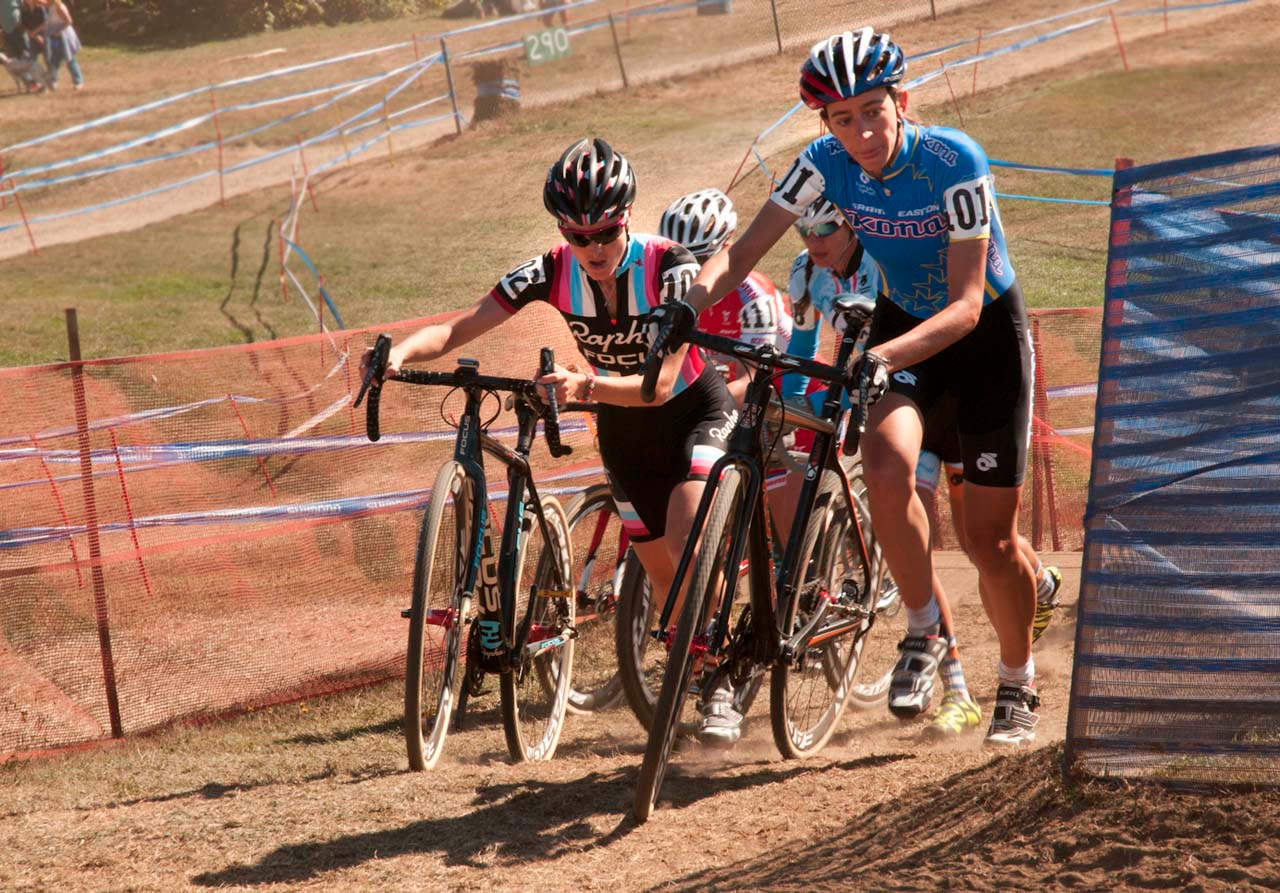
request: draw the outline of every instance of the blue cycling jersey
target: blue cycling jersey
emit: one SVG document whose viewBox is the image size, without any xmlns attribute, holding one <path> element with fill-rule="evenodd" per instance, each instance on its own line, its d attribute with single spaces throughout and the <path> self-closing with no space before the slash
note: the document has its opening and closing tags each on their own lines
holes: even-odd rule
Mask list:
<svg viewBox="0 0 1280 893">
<path fill-rule="evenodd" d="M 879 180 L 868 176 L 832 134 L 812 141 L 774 191 L 771 200 L 798 216 L 821 195 L 837 205 L 851 222 L 865 248 L 881 269 L 883 294 L 910 315 L 926 320 L 948 304 L 947 247 L 953 241 L 988 238 L 984 305 L 997 299 L 1015 280 L 995 199 L 993 180 L 984 150 L 960 130 L 904 122 L 902 146 Z"/>
<path fill-rule="evenodd" d="M 838 294 L 861 294 L 874 298 L 880 289 L 880 277 L 875 262 L 863 251 L 855 251 L 856 269 L 839 271 L 813 264 L 806 249 L 797 256 L 791 270 L 788 289 L 792 305 L 793 321 L 792 337 L 787 348 L 788 353 L 810 359 L 817 358 L 823 319 L 835 328 L 834 301 Z M 809 377 L 798 373 L 788 373 L 783 377 L 782 394 L 784 398 L 804 396 L 808 391 Z"/>
</svg>

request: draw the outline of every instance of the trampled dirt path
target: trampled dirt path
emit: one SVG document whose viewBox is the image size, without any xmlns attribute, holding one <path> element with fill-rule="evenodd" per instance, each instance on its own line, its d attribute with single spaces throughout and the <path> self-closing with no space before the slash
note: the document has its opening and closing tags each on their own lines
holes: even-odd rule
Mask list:
<svg viewBox="0 0 1280 893">
<path fill-rule="evenodd" d="M 173 770 L 174 740 L 136 741 L 117 754 L 80 755 L 59 766 L 8 766 L 0 776 L 6 795 L 0 821 L 0 889 L 20 891 L 331 890 L 340 891 L 569 890 L 649 891 L 760 890 L 1280 890 L 1280 798 L 1273 794 L 1176 794 L 1159 789 L 1063 784 L 1061 764 L 1079 572 L 1079 553 L 1044 556 L 1064 568 L 1066 601 L 1036 652 L 1044 708 L 1036 748 L 1010 754 L 984 750 L 978 734 L 946 745 L 921 741 L 919 723 L 902 724 L 880 711 L 847 715 L 836 738 L 816 759 L 783 762 L 774 749 L 763 704 L 743 743 L 725 755 L 686 748 L 675 760 L 659 811 L 642 827 L 628 817 L 644 737 L 626 709 L 572 719 L 554 761 L 513 766 L 507 760 L 494 697 L 480 701 L 470 729 L 450 736 L 441 764 L 430 773 L 409 773 L 398 731 L 398 688 L 391 687 L 344 706 L 352 713 L 324 734 L 299 734 L 296 724 L 253 718 L 187 733 L 189 768 Z M 939 571 L 954 600 L 970 683 L 988 716 L 996 657 L 994 637 L 981 615 L 974 571 L 958 553 L 941 553 Z M 113 789 L 87 777 L 97 759 L 118 776 Z M 66 775 L 39 787 L 40 772 Z"/>
</svg>

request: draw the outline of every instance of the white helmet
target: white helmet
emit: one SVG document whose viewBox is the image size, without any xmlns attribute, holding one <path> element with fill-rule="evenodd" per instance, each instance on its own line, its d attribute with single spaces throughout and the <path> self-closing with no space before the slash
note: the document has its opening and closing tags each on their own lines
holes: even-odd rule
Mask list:
<svg viewBox="0 0 1280 893">
<path fill-rule="evenodd" d="M 814 203 L 810 205 L 796 222 L 797 226 L 808 229 L 831 223 L 847 224 L 847 220 L 837 205 L 820 196 Z"/>
<path fill-rule="evenodd" d="M 709 188 L 683 196 L 671 204 L 663 214 L 659 226 L 659 235 L 685 246 L 700 262 L 716 253 L 733 234 L 737 225 L 737 216 L 731 200 L 720 189 Z"/>
</svg>

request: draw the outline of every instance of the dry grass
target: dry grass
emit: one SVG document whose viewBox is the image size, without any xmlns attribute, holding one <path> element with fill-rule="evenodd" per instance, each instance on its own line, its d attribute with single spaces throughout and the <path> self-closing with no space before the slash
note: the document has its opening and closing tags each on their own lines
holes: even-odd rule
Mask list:
<svg viewBox="0 0 1280 893">
<path fill-rule="evenodd" d="M 635 89 L 626 97 L 603 95 L 481 126 L 434 148 L 341 170 L 321 185 L 318 213 L 305 210 L 300 241 L 319 266 L 348 326 L 361 326 L 458 307 L 478 298 L 507 269 L 543 249 L 554 234 L 537 198 L 546 166 L 573 134 L 601 133 L 626 150 L 640 172 L 639 226 L 651 229 L 671 197 L 710 184 L 727 185 L 747 145 L 792 102 L 795 60 L 784 57 Z M 281 300 L 273 243 L 266 245 L 268 228 L 289 205 L 288 191 L 277 187 L 132 232 L 48 249 L 39 257 L 18 257 L 2 264 L 10 311 L 0 323 L 0 364 L 48 362 L 66 355 L 60 308 L 72 304 L 80 308 L 85 356 L 109 356 L 258 340 L 312 330 L 315 324 L 299 300 Z M 1113 50 L 963 100 L 965 124 L 996 158 L 1070 167 L 1109 167 L 1118 154 L 1145 162 L 1280 139 L 1280 121 L 1270 100 L 1280 73 L 1267 46 L 1240 40 L 1228 70 L 1220 63 L 1220 35 L 1278 26 L 1274 2 L 1248 4 L 1209 33 L 1159 35 L 1128 45 L 1133 74 L 1120 71 Z M 1002 204 L 1016 264 L 1032 307 L 1099 303 L 1106 244 L 1106 209 L 1007 200 Z M 997 172 L 1002 192 L 1107 199 L 1107 180 L 1003 171 Z M 922 91 L 917 112 L 929 122 L 959 123 L 945 91 Z M 782 282 L 799 243 L 788 237 L 765 259 L 764 272 Z M 747 214 L 764 198 L 764 180 L 757 174 L 735 190 L 734 197 Z M 901 34 L 926 46 L 944 42 L 940 24 L 924 23 Z M 785 165 L 798 144 L 771 147 L 770 165 Z M 1020 20 L 1041 9 L 1017 15 L 1001 7 L 999 18 Z M 998 74 L 983 69 L 980 85 Z M 1247 134 L 1233 125 L 1250 120 Z"/>
</svg>

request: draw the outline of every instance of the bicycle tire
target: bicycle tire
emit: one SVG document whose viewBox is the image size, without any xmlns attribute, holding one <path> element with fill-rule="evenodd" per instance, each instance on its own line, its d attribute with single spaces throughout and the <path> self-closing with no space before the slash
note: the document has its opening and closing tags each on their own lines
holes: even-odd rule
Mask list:
<svg viewBox="0 0 1280 893">
<path fill-rule="evenodd" d="M 708 598 L 714 598 L 717 607 L 723 594 L 713 591 L 715 587 L 722 586 L 727 575 L 716 573 L 727 556 L 733 534 L 728 522 L 744 510 L 739 497 L 741 487 L 740 472 L 730 467 L 723 472 L 701 535 L 702 543 L 693 565 L 691 581 L 676 629 L 648 737 L 634 797 L 633 814 L 637 822 L 645 823 L 655 808 L 678 730 L 683 706 L 690 693 L 690 682 L 695 666 L 691 647 L 697 634 L 703 631 Z M 736 590 L 739 576 L 736 572 L 727 576 L 732 579 L 732 591 Z"/>
<path fill-rule="evenodd" d="M 633 561 L 637 567 L 636 572 L 627 574 L 618 605 L 618 620 L 615 626 L 615 648 L 619 677 L 627 704 L 643 728 L 648 729 L 651 724 L 667 661 L 667 649 L 652 635 L 658 608 L 653 597 L 652 587 L 634 555 L 629 555 L 627 561 Z"/>
<path fill-rule="evenodd" d="M 421 523 L 416 555 L 407 650 L 403 728 L 410 768 L 419 772 L 433 767 L 439 760 L 461 684 L 460 663 L 468 606 L 462 598 L 463 556 L 457 546 L 470 540 L 471 520 L 471 486 L 461 465 L 449 460 L 439 471 Z M 433 605 L 456 612 L 451 625 L 427 623 Z M 433 632 L 444 629 L 439 639 Z"/>
<path fill-rule="evenodd" d="M 786 759 L 813 756 L 827 744 L 846 706 L 868 628 L 854 627 L 809 649 L 795 663 L 778 662 L 772 670 L 770 706 L 771 724 L 776 746 Z M 874 580 L 852 535 L 853 527 L 839 477 L 832 471 L 824 472 L 804 536 L 799 564 L 802 576 L 795 596 L 787 607 L 781 628 L 789 633 L 804 625 L 829 596 L 840 591 L 846 578 L 856 581 L 861 595 L 855 605 L 846 605 L 841 601 L 830 602 L 826 612 L 832 621 L 847 622 L 851 613 L 875 604 L 875 591 L 868 591 L 866 580 Z"/>
<path fill-rule="evenodd" d="M 627 559 L 635 565 L 635 572 L 628 572 L 624 579 L 618 605 L 618 620 L 616 624 L 618 670 L 626 700 L 636 718 L 644 729 L 650 729 L 670 650 L 654 636 L 658 607 L 653 601 L 652 588 L 638 559 L 632 553 Z M 763 673 L 755 675 L 742 689 L 735 689 L 735 709 L 746 716 L 763 681 Z M 697 723 L 682 722 L 677 731 L 680 736 L 692 734 Z"/>
<path fill-rule="evenodd" d="M 627 575 L 636 573 L 640 564 L 629 549 L 618 567 L 616 560 L 622 524 L 610 487 L 602 483 L 593 485 L 577 493 L 565 508 L 575 561 L 574 580 L 577 639 L 575 646 L 573 683 L 569 693 L 568 710 L 574 713 L 587 713 L 609 709 L 623 697 L 623 686 L 618 659 L 616 627 L 622 603 L 621 589 L 629 584 Z M 593 549 L 593 539 L 603 534 Z"/>
<path fill-rule="evenodd" d="M 572 563 L 567 517 L 555 497 L 543 496 L 540 509 L 553 542 L 542 542 L 542 528 L 535 513 L 527 513 L 527 533 L 522 532 L 514 589 L 517 600 L 515 618 L 520 625 L 529 620 L 531 632 L 536 627 L 559 633 L 568 633 L 570 638 L 533 656 L 526 654 L 524 640 L 516 639 L 517 654 L 512 656 L 512 667 L 500 675 L 502 714 L 509 754 L 515 762 L 549 760 L 554 756 L 567 711 L 575 646 L 573 631 L 575 601 L 569 588 Z M 524 586 L 529 566 L 533 565 L 531 585 Z M 552 589 L 565 594 L 549 596 L 539 594 Z"/>
</svg>

